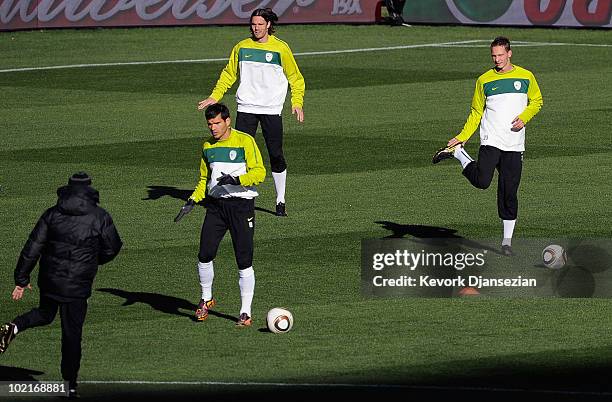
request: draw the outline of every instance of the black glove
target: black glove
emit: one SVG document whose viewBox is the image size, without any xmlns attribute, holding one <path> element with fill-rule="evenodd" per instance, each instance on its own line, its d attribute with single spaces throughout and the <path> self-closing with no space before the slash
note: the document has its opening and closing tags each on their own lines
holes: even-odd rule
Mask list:
<svg viewBox="0 0 612 402">
<path fill-rule="evenodd" d="M 195 201 L 193 199 L 189 199 L 181 209 L 177 216 L 175 217 L 174 222 L 178 222 L 179 221 L 186 215 L 192 211 L 195 205 Z"/>
<path fill-rule="evenodd" d="M 218 183 L 218 185 L 240 185 L 240 181 L 239 177 L 235 177 L 228 174 L 226 174 L 222 172 L 222 176 L 217 179 Z"/>
</svg>

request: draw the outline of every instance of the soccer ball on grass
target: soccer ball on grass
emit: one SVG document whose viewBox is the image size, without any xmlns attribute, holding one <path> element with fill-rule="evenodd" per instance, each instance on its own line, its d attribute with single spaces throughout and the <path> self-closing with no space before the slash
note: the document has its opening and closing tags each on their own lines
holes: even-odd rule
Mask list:
<svg viewBox="0 0 612 402">
<path fill-rule="evenodd" d="M 542 259 L 543 263 L 547 268 L 554 269 L 560 269 L 564 267 L 567 261 L 567 256 L 565 250 L 559 245 L 553 245 L 555 244 L 545 247 L 542 253 Z"/>
<path fill-rule="evenodd" d="M 290 331 L 293 325 L 293 316 L 291 312 L 284 308 L 275 307 L 269 310 L 267 314 L 267 326 L 270 331 L 274 333 L 284 333 Z"/>
</svg>

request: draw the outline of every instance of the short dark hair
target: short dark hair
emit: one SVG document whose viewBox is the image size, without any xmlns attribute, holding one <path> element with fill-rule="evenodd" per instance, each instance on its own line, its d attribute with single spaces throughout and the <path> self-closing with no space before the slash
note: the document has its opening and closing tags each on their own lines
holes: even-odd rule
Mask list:
<svg viewBox="0 0 612 402">
<path fill-rule="evenodd" d="M 494 39 L 490 47 L 492 48 L 496 46 L 503 46 L 507 52 L 508 51 L 511 50 L 510 42 L 508 38 L 507 37 L 499 36 Z"/>
<path fill-rule="evenodd" d="M 205 111 L 205 117 L 207 121 L 214 118 L 220 114 L 223 120 L 227 120 L 230 116 L 229 110 L 227 106 L 221 103 L 216 103 L 207 107 Z"/>
<path fill-rule="evenodd" d="M 253 11 L 251 15 L 250 22 L 252 22 L 252 18 L 256 16 L 263 17 L 266 22 L 270 22 L 270 26 L 268 29 L 268 34 L 273 34 L 275 31 L 275 27 L 274 29 L 275 24 L 278 20 L 278 16 L 273 12 L 271 8 L 260 8 Z"/>
</svg>

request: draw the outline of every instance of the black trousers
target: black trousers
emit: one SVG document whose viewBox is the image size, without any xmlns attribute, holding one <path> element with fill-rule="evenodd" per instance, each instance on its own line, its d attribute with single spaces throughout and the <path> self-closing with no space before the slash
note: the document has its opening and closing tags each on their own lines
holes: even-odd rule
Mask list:
<svg viewBox="0 0 612 402">
<path fill-rule="evenodd" d="M 69 382 L 69 387 L 76 387 L 78 372 L 80 368 L 81 352 L 82 331 L 87 311 L 87 299 L 76 299 L 66 302 L 62 302 L 41 294 L 39 307 L 33 309 L 29 312 L 23 315 L 16 317 L 13 321 L 17 326 L 20 332 L 29 328 L 47 325 L 53 322 L 58 310 L 60 311 L 62 332 L 61 349 L 62 353 L 61 366 L 61 371 L 63 379 Z"/>
<path fill-rule="evenodd" d="M 287 167 L 283 152 L 283 127 L 281 115 L 263 115 L 240 112 L 237 113 L 235 128 L 252 136 L 255 136 L 259 122 L 261 125 L 262 131 L 268 152 L 272 172 L 279 173 L 285 171 Z"/>
<path fill-rule="evenodd" d="M 478 160 L 467 165 L 463 171 L 463 175 L 468 179 L 473 186 L 482 189 L 488 188 L 492 181 L 495 169 L 499 171 L 497 194 L 498 214 L 501 219 L 506 220 L 516 220 L 518 212 L 518 189 L 521 180 L 523 152 L 503 151 L 491 146 L 480 146 L 479 151 Z"/>
<path fill-rule="evenodd" d="M 406 0 L 385 0 L 385 5 L 389 13 L 399 14 L 400 16 L 403 12 L 404 6 L 406 2 Z"/>
<path fill-rule="evenodd" d="M 219 245 L 227 230 L 230 230 L 236 261 L 239 269 L 245 269 L 252 266 L 253 256 L 253 242 L 255 222 L 254 199 L 232 198 L 209 198 L 207 206 L 207 210 L 201 232 L 200 247 L 198 258 L 200 262 L 205 263 L 212 261 L 216 256 Z"/>
</svg>

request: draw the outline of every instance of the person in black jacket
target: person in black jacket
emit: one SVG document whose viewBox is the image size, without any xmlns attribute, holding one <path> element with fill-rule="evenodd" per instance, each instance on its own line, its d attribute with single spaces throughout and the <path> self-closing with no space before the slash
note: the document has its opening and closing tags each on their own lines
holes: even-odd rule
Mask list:
<svg viewBox="0 0 612 402">
<path fill-rule="evenodd" d="M 0 326 L 0 353 L 4 352 L 16 334 L 29 328 L 51 324 L 59 309 L 61 318 L 62 336 L 62 351 L 61 370 L 63 379 L 69 383 L 69 396 L 76 396 L 77 377 L 80 366 L 82 329 L 87 311 L 87 300 L 91 295 L 93 281 L 99 266 L 112 260 L 119 252 L 122 246 L 122 242 L 108 212 L 98 206 L 99 200 L 99 192 L 91 187 L 91 178 L 82 171 L 71 176 L 67 185 L 57 189 L 58 199 L 57 204 L 45 212 L 38 221 L 21 252 L 14 274 L 16 285 L 12 293 L 13 300 L 20 300 L 26 288 L 31 289 L 30 275 L 40 258 L 40 271 L 38 277 L 38 285 L 40 289 L 40 305 L 24 315 L 16 317 L 12 322 Z"/>
<path fill-rule="evenodd" d="M 390 21 L 392 26 L 403 26 L 401 25 L 410 26 L 406 24 L 403 18 L 403 11 L 406 1 L 407 0 L 385 0 L 385 5 L 388 11 Z"/>
</svg>

